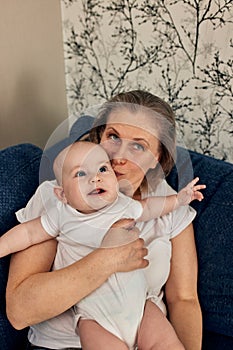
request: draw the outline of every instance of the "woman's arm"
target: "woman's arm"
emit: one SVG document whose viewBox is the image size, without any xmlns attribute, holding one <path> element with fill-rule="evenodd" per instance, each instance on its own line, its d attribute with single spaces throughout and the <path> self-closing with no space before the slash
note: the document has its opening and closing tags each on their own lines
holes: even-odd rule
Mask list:
<svg viewBox="0 0 233 350">
<path fill-rule="evenodd" d="M 52 240 L 33 246 L 12 256 L 9 273 L 6 297 L 7 307 L 7 314 L 10 321 L 15 328 L 20 329 L 58 315 L 66 310 L 86 296 L 105 282 L 110 275 L 116 272 L 130 271 L 139 268 L 143 268 L 148 265 L 148 261 L 143 258 L 147 255 L 147 249 L 144 248 L 144 243 L 142 239 L 138 239 L 133 242 L 123 246 L 115 248 L 101 248 L 96 250 L 77 262 L 67 267 L 60 270 L 49 272 L 55 256 L 56 250 L 56 241 Z"/>
<path fill-rule="evenodd" d="M 172 240 L 172 254 L 170 275 L 165 288 L 166 298 L 168 305 L 169 318 L 186 350 L 201 350 L 202 334 L 202 318 L 200 306 L 197 293 L 197 258 L 192 224 L 190 224 L 184 231 L 174 238 Z"/>
</svg>

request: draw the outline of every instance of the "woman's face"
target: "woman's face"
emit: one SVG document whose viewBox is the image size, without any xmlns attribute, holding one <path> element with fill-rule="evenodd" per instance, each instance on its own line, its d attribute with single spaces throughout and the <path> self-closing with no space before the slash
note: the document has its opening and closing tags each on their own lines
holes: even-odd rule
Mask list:
<svg viewBox="0 0 233 350">
<path fill-rule="evenodd" d="M 113 112 L 109 115 L 107 123 L 100 142 L 107 152 L 112 163 L 112 166 L 118 180 L 120 190 L 127 195 L 133 196 L 141 184 L 148 170 L 155 167 L 158 162 L 159 156 L 159 150 L 160 144 L 158 139 L 155 135 L 156 131 L 154 126 L 152 117 L 142 112 L 131 112 L 125 108 Z"/>
</svg>

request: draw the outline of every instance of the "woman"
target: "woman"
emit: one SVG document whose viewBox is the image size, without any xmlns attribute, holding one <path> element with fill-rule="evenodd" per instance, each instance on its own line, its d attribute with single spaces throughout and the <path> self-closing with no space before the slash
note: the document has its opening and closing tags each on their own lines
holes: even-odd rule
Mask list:
<svg viewBox="0 0 233 350">
<path fill-rule="evenodd" d="M 146 267 L 147 263 L 140 239 L 130 245 L 104 250 L 100 249 L 69 267 L 55 272 L 49 272 L 56 252 L 56 242 L 50 241 L 16 254 L 13 258 L 11 263 L 7 293 L 7 308 L 8 316 L 12 324 L 19 329 L 54 317 L 49 334 L 53 337 L 53 321 L 56 325 L 56 315 L 68 327 L 71 319 L 68 309 L 103 283 L 112 273 Z M 137 199 L 150 194 L 154 189 L 154 173 L 157 180 L 157 190 L 169 191 L 164 182 L 158 179 L 162 169 L 165 175 L 170 171 L 173 164 L 173 151 L 175 147 L 175 125 L 173 112 L 165 102 L 149 93 L 138 91 L 133 91 L 118 95 L 105 105 L 96 124 L 93 134 L 103 145 L 112 160 L 112 164 L 118 179 L 121 191 Z M 154 233 L 158 234 L 157 246 L 152 248 L 158 253 L 154 261 L 150 261 L 150 266 L 157 266 L 156 270 L 151 271 L 149 266 L 148 277 L 152 284 L 156 283 L 157 295 L 155 302 L 164 310 L 162 287 L 165 283 L 165 293 L 168 310 L 169 318 L 186 350 L 201 350 L 201 313 L 197 295 L 197 262 L 193 231 L 191 222 L 194 216 L 190 208 L 185 208 L 185 212 L 175 212 L 154 222 Z M 59 330 L 67 347 L 75 347 L 75 335 L 67 328 Z M 151 240 L 146 230 L 142 226 L 142 235 L 148 248 Z M 130 254 L 136 250 L 136 261 L 129 258 Z M 148 327 L 147 330 L 149 334 L 155 330 Z M 122 265 L 122 259 L 127 262 Z"/>
</svg>

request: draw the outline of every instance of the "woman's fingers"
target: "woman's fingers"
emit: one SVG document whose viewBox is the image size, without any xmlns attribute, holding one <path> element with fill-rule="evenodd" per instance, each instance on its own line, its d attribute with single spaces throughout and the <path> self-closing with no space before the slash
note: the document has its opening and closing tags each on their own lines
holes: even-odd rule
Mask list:
<svg viewBox="0 0 233 350">
<path fill-rule="evenodd" d="M 149 263 L 146 258 L 148 251 L 144 244 L 144 239 L 140 238 L 135 239 L 129 243 L 116 247 L 106 247 L 105 245 L 106 251 L 106 258 L 109 259 L 109 263 L 113 265 L 113 273 L 118 272 L 127 272 L 138 269 L 145 268 Z"/>
<path fill-rule="evenodd" d="M 111 226 L 113 227 L 109 229 L 102 242 L 101 245 L 102 248 L 109 248 L 118 247 L 124 245 L 125 245 L 138 239 L 140 231 L 137 227 L 132 227 L 131 229 L 119 227 L 115 227 Z"/>
<path fill-rule="evenodd" d="M 128 244 L 123 247 L 124 251 L 123 252 L 126 258 L 121 261 L 121 269 L 122 267 L 128 271 L 133 270 L 141 268 L 146 268 L 144 267 L 148 266 L 149 262 L 145 257 L 147 256 L 148 252 L 148 251 L 144 244 L 144 239 L 140 238 L 135 241 Z"/>
<path fill-rule="evenodd" d="M 133 219 L 129 219 L 123 218 L 125 219 L 121 219 L 116 222 L 110 227 L 115 228 L 119 227 L 124 228 L 128 230 L 132 229 L 135 225 L 135 220 Z"/>
</svg>

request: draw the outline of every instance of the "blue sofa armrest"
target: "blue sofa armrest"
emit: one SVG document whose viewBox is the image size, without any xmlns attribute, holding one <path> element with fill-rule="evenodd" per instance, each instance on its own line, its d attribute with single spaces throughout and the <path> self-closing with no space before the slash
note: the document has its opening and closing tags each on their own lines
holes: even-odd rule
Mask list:
<svg viewBox="0 0 233 350">
<path fill-rule="evenodd" d="M 42 152 L 38 147 L 30 144 L 21 144 L 4 149 L 0 151 L 0 177 L 1 181 L 0 188 L 0 236 L 12 227 L 17 224 L 15 213 L 18 209 L 23 208 L 37 188 L 39 181 L 39 169 Z M 0 259 L 0 350 L 23 350 L 26 348 L 27 338 L 27 329 L 20 331 L 15 330 L 10 324 L 6 316 L 5 293 L 10 259 L 8 256 Z"/>
<path fill-rule="evenodd" d="M 199 269 L 198 282 L 198 291 L 203 315 L 204 337 L 204 343 L 208 341 L 205 336 L 212 336 L 216 339 L 208 349 L 233 349 L 233 164 L 228 163 L 220 160 L 191 151 L 188 152 L 178 147 L 178 153 L 176 166 L 168 177 L 168 182 L 176 189 L 178 189 L 178 181 L 181 188 L 194 176 L 199 176 L 200 182 L 206 184 L 207 188 L 203 192 L 205 197 L 202 202 L 193 201 L 191 205 L 198 211 L 194 223 L 195 237 L 197 249 Z M 220 334 L 221 340 L 226 336 L 225 340 L 229 345 L 225 348 L 223 339 L 217 348 L 216 334 Z M 190 159 L 193 167 L 193 175 L 190 167 Z"/>
</svg>

